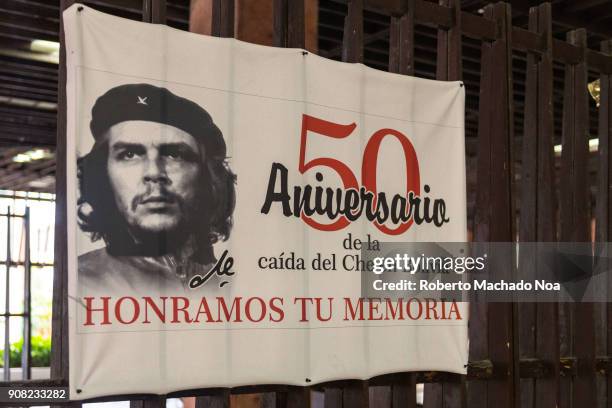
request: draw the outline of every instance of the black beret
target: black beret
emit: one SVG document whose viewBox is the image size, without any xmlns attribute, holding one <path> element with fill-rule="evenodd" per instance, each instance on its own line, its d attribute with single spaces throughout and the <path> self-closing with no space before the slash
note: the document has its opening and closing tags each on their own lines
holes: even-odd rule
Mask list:
<svg viewBox="0 0 612 408">
<path fill-rule="evenodd" d="M 114 87 L 97 99 L 92 109 L 92 118 L 90 124 L 90 129 L 97 144 L 103 140 L 108 129 L 117 123 L 134 120 L 150 121 L 170 125 L 185 131 L 204 144 L 206 151 L 206 156 L 224 159 L 226 155 L 226 146 L 221 131 L 214 123 L 209 113 L 197 104 L 185 98 L 179 97 L 165 88 L 158 87 L 148 84 L 131 84 Z"/>
</svg>

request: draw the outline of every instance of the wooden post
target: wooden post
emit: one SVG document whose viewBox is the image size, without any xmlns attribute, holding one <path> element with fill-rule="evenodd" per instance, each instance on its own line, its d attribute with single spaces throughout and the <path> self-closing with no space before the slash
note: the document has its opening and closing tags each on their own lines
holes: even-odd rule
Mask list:
<svg viewBox="0 0 612 408">
<path fill-rule="evenodd" d="M 461 22 L 460 18 L 461 14 L 461 0 L 439 0 L 440 6 L 450 7 L 453 18 L 451 26 L 447 28 L 438 28 L 438 37 L 436 71 L 436 79 L 444 81 L 458 81 L 462 79 L 462 59 Z M 465 407 L 465 377 L 454 381 L 447 381 L 435 383 L 426 383 L 424 389 L 424 408 L 461 407 Z"/>
<path fill-rule="evenodd" d="M 195 408 L 230 408 L 230 394 L 229 390 L 228 390 L 221 393 L 220 395 L 196 397 Z"/>
<path fill-rule="evenodd" d="M 234 37 L 234 1 L 222 0 L 213 0 L 212 7 L 212 35 L 220 37 Z"/>
<path fill-rule="evenodd" d="M 512 189 L 513 174 L 512 169 L 513 113 L 511 11 L 509 4 L 499 3 L 485 7 L 485 17 L 495 21 L 497 26 L 497 38 L 490 43 L 483 43 L 482 49 L 479 139 L 478 188 L 475 221 L 475 240 L 482 242 L 510 242 L 514 240 L 514 221 Z M 491 407 L 502 408 L 514 406 L 514 377 L 515 363 L 513 333 L 513 305 L 508 303 L 471 304 L 470 325 L 470 360 L 478 360 L 488 358 L 493 362 L 495 376 L 484 384 L 476 382 L 468 384 L 468 407 Z M 512 272 L 512 263 L 509 259 L 503 270 L 509 276 Z"/>
<path fill-rule="evenodd" d="M 538 132 L 537 146 L 538 158 L 537 176 L 538 180 L 537 199 L 537 241 L 550 242 L 556 240 L 556 222 L 554 159 L 554 124 L 553 101 L 553 67 L 552 44 L 552 14 L 550 2 L 539 6 L 538 23 L 537 31 L 545 38 L 546 49 L 542 54 L 538 69 L 538 108 L 537 128 Z M 558 305 L 554 303 L 541 303 L 537 305 L 536 326 L 537 331 L 535 344 L 536 356 L 545 361 L 551 369 L 551 375 L 547 378 L 535 379 L 535 407 L 542 407 L 552 406 L 558 404 L 558 397 L 560 366 L 558 323 Z"/>
<path fill-rule="evenodd" d="M 612 162 L 610 146 L 612 139 L 612 75 L 608 73 L 602 73 L 600 79 L 599 131 L 599 186 L 597 200 L 597 213 L 596 217 L 597 233 L 596 238 L 598 242 L 604 243 L 609 242 L 612 236 Z M 612 303 L 608 302 L 601 305 L 603 309 L 599 344 L 597 352 L 608 356 L 612 355 Z M 612 408 L 612 376 L 608 373 L 608 377 L 602 379 L 601 395 L 600 400 L 607 401 L 603 406 Z M 601 50 L 604 54 L 612 55 L 612 39 L 601 43 Z M 608 296 L 612 295 L 612 278 L 608 273 L 606 290 Z M 605 266 L 608 271 L 611 263 L 606 262 Z"/>
<path fill-rule="evenodd" d="M 416 373 L 404 373 L 399 376 L 399 381 L 396 381 L 391 387 L 391 408 L 416 408 Z"/>
<path fill-rule="evenodd" d="M 305 48 L 305 12 L 304 1 L 274 0 L 273 7 L 273 19 L 274 25 L 273 44 L 278 47 L 301 48 Z"/>
<path fill-rule="evenodd" d="M 166 0 L 143 0 L 143 22 L 158 24 L 166 24 Z"/>
<path fill-rule="evenodd" d="M 415 22 L 414 18 L 415 8 L 415 0 L 406 0 L 406 11 L 399 16 L 392 15 L 390 25 L 389 72 L 397 73 L 407 75 L 414 75 L 414 40 Z"/>
<path fill-rule="evenodd" d="M 345 19 L 344 26 L 342 53 L 342 61 L 353 63 L 363 63 L 363 12 L 364 0 L 349 0 L 348 7 L 348 14 Z"/>
<path fill-rule="evenodd" d="M 597 252 L 605 257 L 599 260 L 600 264 L 595 267 L 599 268 L 596 273 L 603 272 L 607 280 L 606 285 L 598 289 L 600 295 L 612 295 L 612 279 L 607 272 L 612 265 L 607 259 L 610 253 L 606 248 L 611 236 L 612 228 L 610 213 L 612 208 L 611 181 L 610 139 L 612 135 L 612 112 L 610 106 L 611 77 L 610 73 L 601 73 L 600 80 L 599 123 L 598 135 L 599 169 L 598 177 L 599 185 L 596 201 L 596 241 L 603 246 Z M 612 352 L 612 329 L 610 325 L 612 321 L 612 303 L 596 303 L 595 307 L 596 325 L 596 347 L 595 351 L 597 356 L 610 356 Z M 612 407 L 612 376 L 597 376 L 598 406 Z M 605 54 L 612 55 L 612 41 L 608 40 L 601 43 L 601 51 Z"/>
<path fill-rule="evenodd" d="M 440 5 L 451 8 L 453 17 L 452 26 L 448 29 L 438 29 L 438 37 L 436 71 L 436 79 L 440 80 L 451 81 L 461 80 L 462 76 L 462 39 L 461 16 L 461 0 L 439 0 Z"/>
<path fill-rule="evenodd" d="M 52 320 L 51 378 L 53 380 L 59 380 L 63 384 L 67 385 L 69 376 L 68 357 L 68 293 L 67 282 L 68 278 L 67 261 L 67 231 L 66 218 L 67 214 L 66 199 L 66 116 L 67 112 L 66 101 L 66 53 L 63 21 L 61 17 L 62 12 L 73 4 L 74 0 L 60 0 L 60 52 L 58 91 L 56 166 L 56 197 L 55 220 L 54 263 Z"/>
<path fill-rule="evenodd" d="M 529 17 L 529 29 L 543 36 L 546 49 L 538 56 L 529 52 L 527 60 L 527 68 L 522 167 L 521 176 L 520 242 L 550 242 L 556 240 L 554 157 L 553 143 L 554 133 L 553 113 L 552 20 L 550 3 L 545 3 L 538 7 L 531 7 Z M 543 303 L 535 304 L 521 303 L 519 307 L 519 315 L 520 357 L 538 358 L 544 361 L 551 370 L 550 376 L 536 379 L 522 379 L 519 387 L 521 407 L 543 407 L 556 406 L 558 402 L 559 368 L 558 307 L 557 303 Z M 528 253 L 522 252 L 518 267 L 526 279 L 534 279 L 538 267 L 537 260 Z"/>
<path fill-rule="evenodd" d="M 288 0 L 273 0 L 273 45 L 277 47 L 287 47 L 287 24 Z"/>
<path fill-rule="evenodd" d="M 586 39 L 586 32 L 583 28 L 568 33 L 567 39 L 570 44 L 581 48 L 581 58 L 577 64 L 566 66 L 563 124 L 563 145 L 561 171 L 561 241 L 576 242 L 590 242 L 590 221 L 589 217 L 590 197 L 588 189 L 589 122 L 587 84 Z M 573 313 L 565 314 L 573 317 L 572 322 L 573 346 L 564 351 L 572 351 L 577 360 L 577 374 L 573 382 L 571 397 L 574 406 L 595 406 L 596 389 L 595 384 L 595 347 L 594 324 L 594 303 L 581 301 L 571 306 Z"/>
<path fill-rule="evenodd" d="M 368 408 L 369 404 L 369 396 L 368 381 L 356 381 L 353 383 L 343 388 L 342 402 L 344 408 Z"/>
</svg>

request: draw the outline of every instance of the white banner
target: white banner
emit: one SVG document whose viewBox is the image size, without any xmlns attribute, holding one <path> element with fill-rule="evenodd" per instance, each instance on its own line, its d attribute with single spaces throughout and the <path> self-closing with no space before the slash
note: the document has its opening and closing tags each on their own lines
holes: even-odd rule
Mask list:
<svg viewBox="0 0 612 408">
<path fill-rule="evenodd" d="M 339 379 L 362 379 L 393 372 L 432 370 L 466 373 L 467 353 L 467 305 L 409 300 L 361 299 L 361 273 L 370 273 L 360 249 L 375 250 L 381 242 L 466 241 L 465 149 L 464 144 L 464 88 L 460 82 L 439 82 L 387 73 L 360 65 L 335 62 L 298 49 L 282 49 L 192 34 L 166 27 L 117 18 L 77 4 L 64 12 L 67 58 L 67 139 L 70 395 L 73 400 L 115 394 L 160 393 L 199 388 L 270 384 L 308 385 Z"/>
</svg>

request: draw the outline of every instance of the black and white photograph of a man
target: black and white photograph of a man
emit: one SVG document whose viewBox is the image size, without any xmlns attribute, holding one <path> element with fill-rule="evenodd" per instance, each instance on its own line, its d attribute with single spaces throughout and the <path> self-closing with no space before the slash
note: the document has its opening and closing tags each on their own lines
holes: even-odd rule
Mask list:
<svg viewBox="0 0 612 408">
<path fill-rule="evenodd" d="M 207 274 L 216 261 L 213 244 L 229 238 L 235 201 L 235 177 L 228 165 L 226 147 L 222 133 L 206 110 L 194 102 L 173 93 L 167 89 L 147 84 L 128 84 L 114 87 L 98 98 L 91 111 L 90 129 L 95 142 L 90 152 L 79 159 L 77 172 L 80 195 L 77 204 L 79 226 L 94 241 L 102 240 L 106 246 L 80 255 L 78 261 L 79 279 L 83 285 L 111 290 L 134 290 L 151 285 L 162 288 L 186 287 L 191 276 Z"/>
</svg>

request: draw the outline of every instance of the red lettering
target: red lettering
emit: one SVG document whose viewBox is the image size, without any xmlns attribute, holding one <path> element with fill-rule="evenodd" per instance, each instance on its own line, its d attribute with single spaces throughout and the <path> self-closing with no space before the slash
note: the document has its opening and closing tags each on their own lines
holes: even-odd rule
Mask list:
<svg viewBox="0 0 612 408">
<path fill-rule="evenodd" d="M 138 300 L 132 297 L 122 297 L 118 299 L 115 305 L 115 317 L 120 323 L 125 324 L 132 324 L 138 319 L 140 311 L 140 306 Z M 123 320 L 123 311 L 122 305 L 127 299 L 132 303 L 133 307 L 133 317 L 129 320 Z"/>
<path fill-rule="evenodd" d="M 145 311 L 144 309 L 145 320 L 142 322 L 145 324 L 149 324 L 151 323 L 148 318 L 148 314 L 149 306 L 152 308 L 155 314 L 159 318 L 161 322 L 165 323 L 165 313 L 166 301 L 167 297 L 159 297 L 162 301 L 162 307 L 160 308 L 154 301 L 151 297 L 143 297 L 145 304 Z"/>
<path fill-rule="evenodd" d="M 403 301 L 401 298 L 394 302 L 388 298 L 386 300 L 386 313 L 385 320 L 389 320 L 389 313 L 391 316 L 391 320 L 404 320 L 403 313 Z M 393 307 L 395 302 L 395 308 Z"/>
<path fill-rule="evenodd" d="M 426 304 L 426 315 L 425 319 L 428 320 L 432 319 L 431 318 L 432 313 L 434 321 L 439 319 L 438 315 L 438 311 L 436 309 L 437 304 L 436 300 L 432 299 L 427 299 L 425 300 Z"/>
<path fill-rule="evenodd" d="M 457 320 L 462 320 L 462 317 L 459 311 L 459 309 L 458 305 L 456 301 L 452 301 L 452 302 L 450 305 L 450 310 L 448 315 L 448 319 L 451 319 L 451 316 L 454 312 L 455 316 L 454 319 Z"/>
<path fill-rule="evenodd" d="M 421 318 L 423 310 L 423 307 L 419 299 L 411 298 L 410 298 L 407 303 L 406 308 L 407 313 L 409 318 L 412 320 L 417 320 Z M 415 302 L 417 307 L 418 307 L 418 312 L 416 316 L 414 316 L 412 310 L 412 306 L 413 302 Z"/>
<path fill-rule="evenodd" d="M 189 306 L 189 302 L 188 298 L 184 297 L 172 297 L 173 305 L 173 318 L 171 323 L 180 323 L 179 317 L 179 312 L 183 312 L 184 318 L 184 322 L 188 323 L 192 322 L 189 316 L 187 309 Z M 182 301 L 183 305 L 179 308 L 179 301 Z"/>
<path fill-rule="evenodd" d="M 266 313 L 266 305 L 262 298 L 256 297 L 252 297 L 254 298 L 249 298 L 249 299 L 246 303 L 245 313 L 248 320 L 252 322 L 258 322 L 262 321 L 265 317 Z M 260 306 L 260 316 L 257 320 L 252 317 L 251 308 L 251 304 L 254 300 L 255 301 L 259 302 Z"/>
<path fill-rule="evenodd" d="M 374 203 L 373 207 L 376 208 L 377 176 L 377 163 L 380 146 L 383 139 L 388 135 L 393 136 L 401 143 L 403 149 L 406 166 L 406 197 L 408 197 L 408 193 L 412 191 L 417 197 L 420 193 L 420 176 L 418 160 L 415 149 L 410 141 L 405 135 L 398 131 L 393 129 L 381 129 L 373 134 L 365 148 L 362 165 L 362 183 L 365 188 L 374 194 Z M 411 219 L 407 222 L 399 225 L 397 228 L 393 229 L 375 222 L 376 227 L 385 234 L 392 235 L 400 235 L 409 229 L 415 220 Z"/>
<path fill-rule="evenodd" d="M 273 322 L 279 322 L 283 320 L 284 318 L 284 311 L 282 308 L 284 301 L 284 299 L 279 297 L 275 297 L 270 300 L 270 307 L 271 311 L 270 316 L 270 320 Z M 272 317 L 272 312 L 276 312 L 275 313 L 279 316 L 276 318 Z M 281 303 L 278 305 L 274 304 L 277 302 Z"/>
<path fill-rule="evenodd" d="M 329 305 L 328 309 L 327 318 L 323 318 L 321 311 L 321 302 L 322 298 L 315 298 L 316 306 L 317 319 L 320 321 L 329 321 L 332 317 L 332 306 L 333 298 L 328 298 L 328 305 Z"/>
<path fill-rule="evenodd" d="M 304 322 L 308 321 L 306 310 L 306 301 L 309 301 L 312 305 L 313 300 L 312 298 L 308 298 L 296 297 L 294 300 L 294 304 L 299 301 L 301 304 L 301 317 L 300 322 Z"/>
<path fill-rule="evenodd" d="M 208 303 L 205 297 L 202 297 L 201 300 L 196 317 L 192 322 L 197 323 L 201 320 L 199 320 L 201 314 L 204 314 L 206 317 L 206 321 L 210 323 L 212 323 L 216 322 L 212 316 L 211 313 Z"/>
<path fill-rule="evenodd" d="M 380 299 L 378 298 L 371 298 L 368 300 L 369 306 L 369 319 L 367 320 L 382 320 L 382 315 L 379 310 L 380 304 Z"/>
<path fill-rule="evenodd" d="M 103 312 L 103 319 L 100 325 L 107 325 L 111 324 L 109 317 L 109 301 L 112 297 L 101 297 L 103 304 L 102 308 L 93 308 L 92 305 L 94 297 L 84 297 L 86 309 L 86 321 L 84 325 L 89 326 L 94 325 L 92 318 L 92 312 L 96 312 L 99 311 Z"/>
<path fill-rule="evenodd" d="M 364 320 L 363 313 L 363 299 L 359 298 L 354 308 L 350 298 L 344 298 L 345 304 L 345 308 L 344 321 L 351 320 Z M 359 312 L 359 316 L 357 319 L 357 312 Z M 350 319 L 348 318 L 350 313 Z"/>
<path fill-rule="evenodd" d="M 240 307 L 241 297 L 237 297 L 232 301 L 232 305 L 229 312 L 227 306 L 223 297 L 217 297 L 218 309 L 218 322 L 225 321 L 242 322 L 240 312 Z M 223 321 L 221 318 L 221 308 L 223 311 L 225 319 Z M 236 317 L 232 319 L 232 316 L 235 309 L 236 313 Z"/>
</svg>

